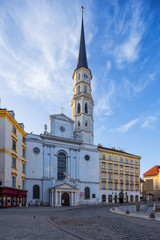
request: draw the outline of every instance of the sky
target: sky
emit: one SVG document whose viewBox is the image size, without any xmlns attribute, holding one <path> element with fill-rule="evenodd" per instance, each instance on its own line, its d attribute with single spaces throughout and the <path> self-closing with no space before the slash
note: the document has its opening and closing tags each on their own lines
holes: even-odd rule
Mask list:
<svg viewBox="0 0 160 240">
<path fill-rule="evenodd" d="M 94 128 L 95 144 L 100 144 L 106 147 L 124 148 L 126 152 L 141 156 L 141 175 L 155 165 L 160 165 L 159 149 L 160 145 L 160 32 L 160 0 L 100 0 L 26 0 L 0 0 L 0 88 L 1 108 L 14 109 L 16 121 L 24 123 L 26 132 L 32 132 L 38 134 L 43 133 L 45 124 L 50 128 L 49 115 L 61 113 L 61 107 L 64 106 L 64 114 L 70 117 L 72 116 L 71 105 L 73 94 L 73 72 L 77 65 L 81 24 L 81 6 L 84 5 L 84 24 L 88 65 L 93 75 L 92 84 L 92 94 L 94 101 Z"/>
</svg>

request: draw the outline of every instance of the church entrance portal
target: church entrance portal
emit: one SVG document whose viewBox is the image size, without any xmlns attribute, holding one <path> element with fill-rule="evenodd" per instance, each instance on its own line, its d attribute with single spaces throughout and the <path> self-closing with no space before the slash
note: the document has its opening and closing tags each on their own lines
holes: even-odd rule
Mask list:
<svg viewBox="0 0 160 240">
<path fill-rule="evenodd" d="M 62 206 L 69 206 L 69 194 L 65 192 L 65 193 L 62 194 L 61 203 L 62 201 Z"/>
</svg>

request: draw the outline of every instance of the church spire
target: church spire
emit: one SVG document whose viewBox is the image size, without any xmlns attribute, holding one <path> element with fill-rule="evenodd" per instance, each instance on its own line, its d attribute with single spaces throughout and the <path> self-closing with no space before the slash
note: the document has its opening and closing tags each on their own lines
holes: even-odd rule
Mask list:
<svg viewBox="0 0 160 240">
<path fill-rule="evenodd" d="M 83 16 L 83 9 L 84 9 L 82 5 L 82 19 L 81 32 L 80 41 L 79 54 L 78 59 L 77 68 L 83 67 L 88 68 L 88 66 L 86 54 L 85 39 L 84 31 Z"/>
</svg>

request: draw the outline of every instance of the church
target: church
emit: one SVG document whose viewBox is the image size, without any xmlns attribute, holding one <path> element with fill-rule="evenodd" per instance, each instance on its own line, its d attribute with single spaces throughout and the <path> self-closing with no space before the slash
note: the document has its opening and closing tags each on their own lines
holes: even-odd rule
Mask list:
<svg viewBox="0 0 160 240">
<path fill-rule="evenodd" d="M 93 111 L 94 103 L 91 92 L 91 85 L 92 75 L 91 71 L 88 67 L 86 52 L 83 16 L 83 11 L 82 13 L 82 19 L 80 40 L 79 53 L 77 67 L 74 71 L 73 76 L 74 85 L 73 92 L 73 97 L 71 102 L 72 112 L 72 119 L 63 113 L 50 115 L 50 129 L 48 130 L 46 124 L 45 126 L 44 133 L 39 135 L 33 134 L 28 134 L 26 138 L 26 177 L 27 203 L 30 205 L 35 204 L 39 205 L 62 206 L 75 206 L 81 204 L 88 204 L 97 203 L 101 201 L 99 197 L 99 155 L 97 147 L 94 143 L 94 124 Z"/>
</svg>

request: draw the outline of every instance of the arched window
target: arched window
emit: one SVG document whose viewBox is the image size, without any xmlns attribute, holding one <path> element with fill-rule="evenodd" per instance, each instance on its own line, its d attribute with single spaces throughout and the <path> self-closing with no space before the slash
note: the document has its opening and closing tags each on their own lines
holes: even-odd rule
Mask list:
<svg viewBox="0 0 160 240">
<path fill-rule="evenodd" d="M 85 123 L 86 128 L 88 124 L 86 120 Z"/>
<path fill-rule="evenodd" d="M 81 112 L 81 108 L 80 103 L 78 103 L 77 112 L 80 113 Z"/>
<path fill-rule="evenodd" d="M 33 199 L 39 199 L 40 197 L 40 187 L 38 185 L 34 185 L 33 188 Z"/>
<path fill-rule="evenodd" d="M 80 121 L 78 121 L 78 127 L 80 127 Z"/>
<path fill-rule="evenodd" d="M 87 187 L 85 189 L 85 199 L 90 199 L 90 189 L 91 188 Z"/>
<path fill-rule="evenodd" d="M 80 81 L 80 74 L 78 74 L 78 78 Z"/>
<path fill-rule="evenodd" d="M 85 84 L 84 91 L 86 94 L 87 92 L 87 88 Z"/>
<path fill-rule="evenodd" d="M 88 113 L 88 107 L 86 102 L 85 105 L 85 113 Z"/>
<path fill-rule="evenodd" d="M 130 196 L 130 201 L 133 202 L 133 195 Z"/>
<path fill-rule="evenodd" d="M 80 93 L 80 86 L 78 86 L 78 93 Z"/>
<path fill-rule="evenodd" d="M 65 171 L 66 173 L 66 156 L 63 152 L 59 152 L 61 153 L 58 153 L 58 158 L 57 156 L 58 161 L 57 166 L 58 166 L 57 173 L 57 179 L 59 180 L 63 180 L 65 176 L 64 175 Z"/>
</svg>

